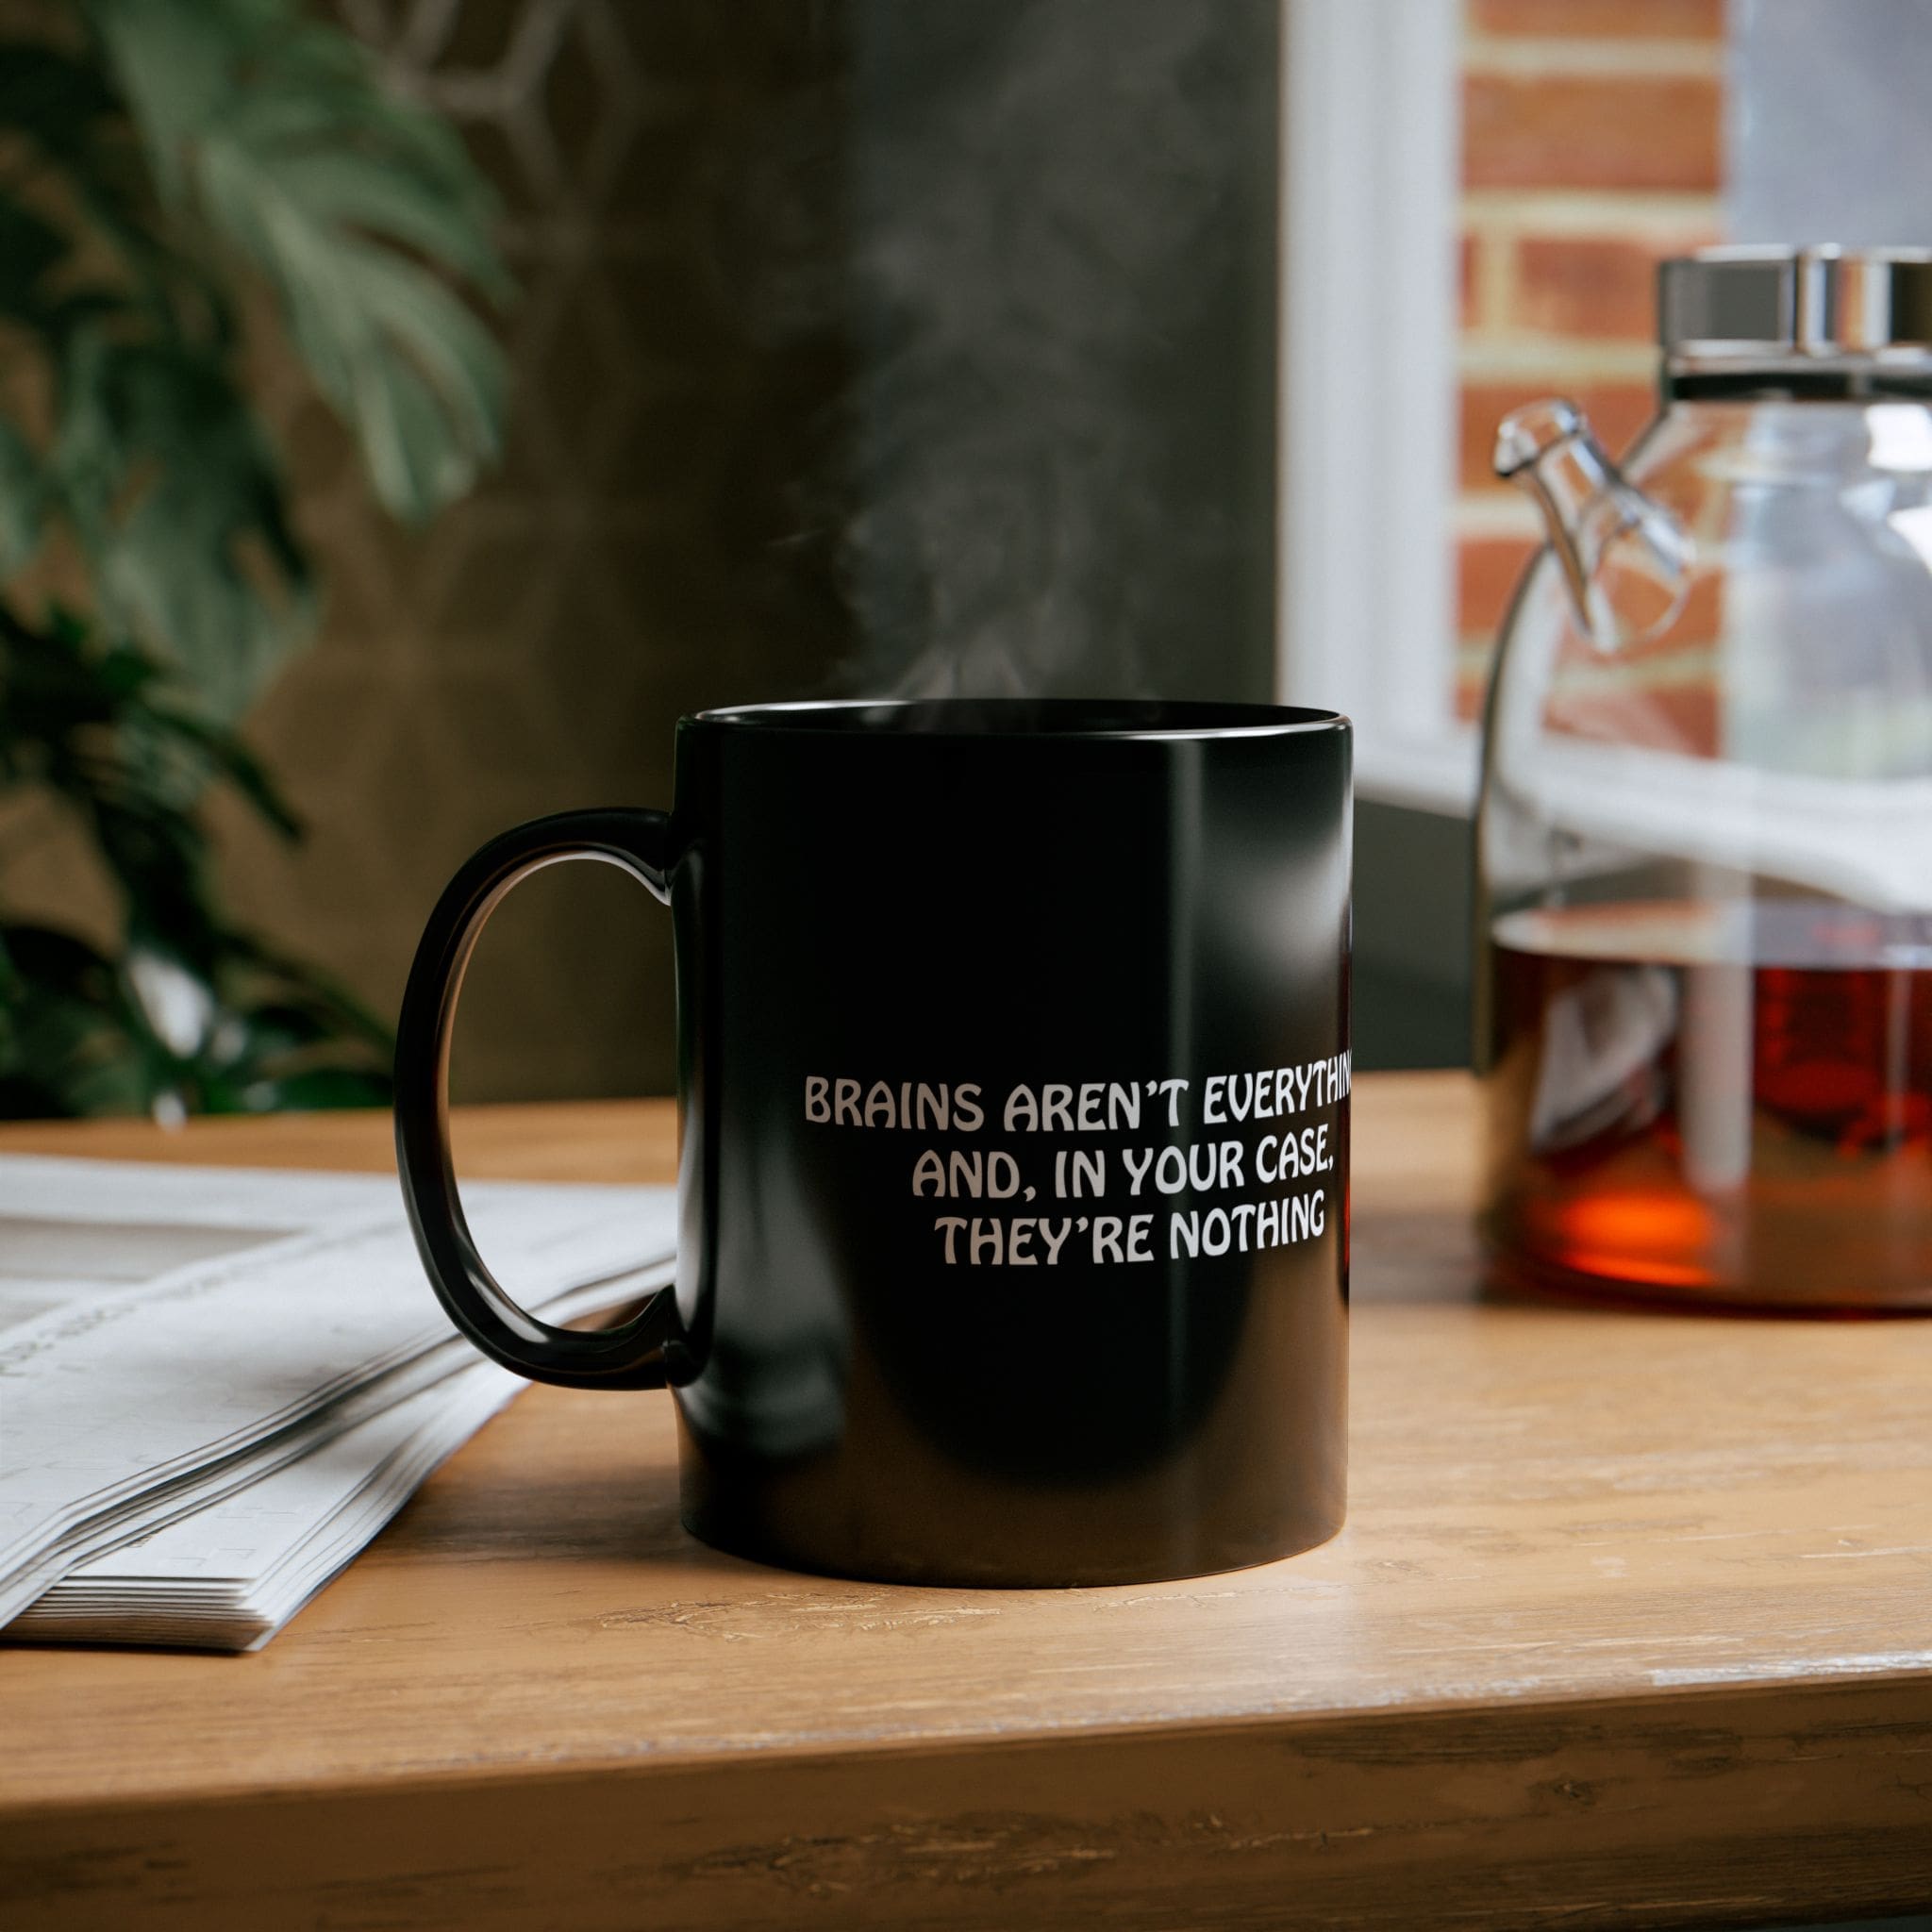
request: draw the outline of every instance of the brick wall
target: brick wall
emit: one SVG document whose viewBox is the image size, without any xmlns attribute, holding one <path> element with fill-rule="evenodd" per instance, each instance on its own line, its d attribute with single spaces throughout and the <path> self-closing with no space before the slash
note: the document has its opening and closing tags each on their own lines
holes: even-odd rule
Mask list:
<svg viewBox="0 0 1932 1932">
<path fill-rule="evenodd" d="M 1724 102 L 1724 0 L 1465 0 L 1459 481 L 1455 521 L 1458 590 L 1457 713 L 1475 715 L 1496 628 L 1538 531 L 1528 502 L 1492 478 L 1489 459 L 1497 420 L 1519 402 L 1550 392 L 1568 393 L 1588 410 L 1611 449 L 1621 448 L 1652 413 L 1655 375 L 1653 275 L 1658 258 L 1720 241 L 1720 183 Z"/>
</svg>

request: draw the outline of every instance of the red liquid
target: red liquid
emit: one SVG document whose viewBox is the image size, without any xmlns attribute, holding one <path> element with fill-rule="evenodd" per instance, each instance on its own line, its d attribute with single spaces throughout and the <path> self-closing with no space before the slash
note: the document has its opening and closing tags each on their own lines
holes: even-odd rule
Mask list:
<svg viewBox="0 0 1932 1932">
<path fill-rule="evenodd" d="M 1932 1307 L 1932 920 L 1867 915 L 1794 899 L 1710 908 L 1652 904 L 1507 914 L 1491 931 L 1493 1058 L 1488 1082 L 1491 1137 L 1487 1229 L 1504 1277 L 1541 1289 L 1760 1306 L 1876 1310 Z"/>
</svg>

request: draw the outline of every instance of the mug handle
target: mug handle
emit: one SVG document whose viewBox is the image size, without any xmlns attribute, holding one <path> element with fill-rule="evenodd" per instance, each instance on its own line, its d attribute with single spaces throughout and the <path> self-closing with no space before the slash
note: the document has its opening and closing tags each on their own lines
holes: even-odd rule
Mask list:
<svg viewBox="0 0 1932 1932">
<path fill-rule="evenodd" d="M 665 1342 L 678 1325 L 674 1291 L 664 1287 L 652 1295 L 631 1320 L 613 1329 L 591 1332 L 557 1327 L 526 1312 L 497 1283 L 481 1257 L 464 1217 L 453 1168 L 448 1133 L 447 1068 L 456 1004 L 470 954 L 490 913 L 514 885 L 536 870 L 569 859 L 589 858 L 615 864 L 639 880 L 662 903 L 670 904 L 671 822 L 664 813 L 644 809 L 568 811 L 525 824 L 486 843 L 454 876 L 429 917 L 408 977 L 397 1027 L 394 1113 L 398 1164 L 408 1212 L 422 1261 L 440 1301 L 458 1329 L 488 1357 L 532 1380 L 564 1386 L 612 1389 L 657 1388 L 666 1384 Z"/>
</svg>

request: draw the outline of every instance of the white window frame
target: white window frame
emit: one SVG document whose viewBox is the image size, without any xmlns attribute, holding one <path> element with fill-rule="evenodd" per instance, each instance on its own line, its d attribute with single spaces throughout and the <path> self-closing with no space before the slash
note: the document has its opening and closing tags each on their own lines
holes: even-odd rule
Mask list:
<svg viewBox="0 0 1932 1932">
<path fill-rule="evenodd" d="M 1356 784 L 1360 796 L 1453 813 L 1473 809 L 1477 770 L 1476 732 L 1454 717 L 1457 247 L 1460 186 L 1460 0 L 1283 0 L 1281 349 L 1278 472 L 1277 688 L 1283 701 L 1346 710 L 1356 724 Z"/>
</svg>

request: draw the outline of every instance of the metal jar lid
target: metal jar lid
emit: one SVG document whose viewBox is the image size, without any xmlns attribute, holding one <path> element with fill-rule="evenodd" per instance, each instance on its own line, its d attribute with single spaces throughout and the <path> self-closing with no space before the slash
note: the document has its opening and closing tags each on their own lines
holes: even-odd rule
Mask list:
<svg viewBox="0 0 1932 1932">
<path fill-rule="evenodd" d="M 1830 247 L 1724 247 L 1667 260 L 1659 266 L 1657 334 L 1666 357 L 1674 362 L 1781 363 L 1820 358 L 1918 359 L 1932 354 L 1932 251 L 1902 248 L 1850 250 Z"/>
</svg>

